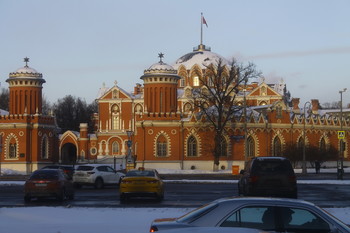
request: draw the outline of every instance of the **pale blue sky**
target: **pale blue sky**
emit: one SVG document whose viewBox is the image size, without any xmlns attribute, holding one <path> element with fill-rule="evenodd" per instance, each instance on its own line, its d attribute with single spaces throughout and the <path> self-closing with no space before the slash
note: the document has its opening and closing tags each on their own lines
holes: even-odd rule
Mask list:
<svg viewBox="0 0 350 233">
<path fill-rule="evenodd" d="M 209 27 L 204 27 L 204 44 L 211 47 L 212 51 L 228 58 L 236 57 L 243 62 L 252 61 L 268 80 L 284 79 L 292 96 L 301 98 L 301 103 L 314 99 L 319 99 L 321 103 L 339 101 L 339 90 L 345 87 L 350 88 L 350 1 L 344 0 L 289 0 L 226 0 L 199 0 L 129 0 L 125 1 L 111 0 L 0 0 L 0 79 L 2 87 L 8 87 L 6 81 L 9 73 L 24 66 L 23 58 L 27 56 L 30 60 L 29 66 L 41 72 L 46 80 L 43 91 L 46 98 L 51 102 L 70 94 L 84 99 L 89 103 L 95 99 L 99 89 L 103 83 L 111 87 L 116 79 L 119 86 L 128 91 L 132 90 L 135 83 L 142 83 L 140 77 L 149 66 L 158 61 L 157 54 L 162 51 L 165 55 L 163 61 L 172 65 L 179 57 L 191 51 L 200 41 L 200 14 L 203 13 Z M 343 94 L 344 103 L 350 103 L 350 89 Z"/>
</svg>

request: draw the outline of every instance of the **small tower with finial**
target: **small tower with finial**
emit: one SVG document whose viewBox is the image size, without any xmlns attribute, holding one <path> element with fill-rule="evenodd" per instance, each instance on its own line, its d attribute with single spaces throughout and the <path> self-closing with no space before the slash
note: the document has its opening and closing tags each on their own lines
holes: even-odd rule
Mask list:
<svg viewBox="0 0 350 233">
<path fill-rule="evenodd" d="M 159 117 L 163 117 L 172 113 L 176 113 L 177 109 L 177 83 L 180 78 L 177 74 L 177 71 L 171 66 L 163 62 L 164 54 L 160 52 L 158 54 L 159 62 L 152 65 L 146 70 L 144 71 L 144 75 L 140 77 L 144 82 L 144 99 L 145 109 L 147 109 L 149 116 L 157 117 L 159 119 Z"/>
<path fill-rule="evenodd" d="M 45 81 L 42 76 L 42 74 L 38 72 L 34 69 L 28 66 L 29 58 L 25 56 L 24 60 L 25 66 L 16 70 L 16 71 L 9 74 L 9 78 L 5 81 L 9 83 L 9 110 L 10 114 L 42 114 L 42 85 Z"/>
</svg>

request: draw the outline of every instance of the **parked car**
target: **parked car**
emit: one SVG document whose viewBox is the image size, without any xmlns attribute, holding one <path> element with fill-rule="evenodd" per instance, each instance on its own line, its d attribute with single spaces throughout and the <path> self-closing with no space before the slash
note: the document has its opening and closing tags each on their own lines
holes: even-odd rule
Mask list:
<svg viewBox="0 0 350 233">
<path fill-rule="evenodd" d="M 123 202 L 127 200 L 132 197 L 153 197 L 160 201 L 164 198 L 164 187 L 163 182 L 158 173 L 155 169 L 150 169 L 138 168 L 140 169 L 131 170 L 127 172 L 125 176 L 122 180 L 119 189 L 120 197 L 120 201 Z"/>
<path fill-rule="evenodd" d="M 73 176 L 74 170 L 74 166 L 72 165 L 49 165 L 42 168 L 43 169 L 61 169 L 65 172 L 64 173 L 71 177 Z"/>
<path fill-rule="evenodd" d="M 74 199 L 75 194 L 73 184 L 71 178 L 67 175 L 60 169 L 41 169 L 33 172 L 29 179 L 25 181 L 24 190 L 24 202 L 30 202 L 32 198 L 53 197 L 62 202 L 65 198 L 71 199 L 70 200 Z"/>
<path fill-rule="evenodd" d="M 119 185 L 121 180 L 124 175 L 124 173 L 119 172 L 115 170 L 111 167 L 107 165 L 79 165 L 76 169 L 73 175 L 73 182 L 75 186 L 79 188 L 83 185 L 90 185 L 95 186 L 96 189 L 100 189 L 104 187 L 106 185 Z"/>
<path fill-rule="evenodd" d="M 192 227 L 239 227 L 260 229 L 267 231 L 278 232 L 329 233 L 333 232 L 344 233 L 350 233 L 350 227 L 345 224 L 324 210 L 309 202 L 294 199 L 280 198 L 252 197 L 235 197 L 233 198 L 227 198 L 219 199 L 196 209 L 179 218 L 157 219 L 153 221 L 150 228 L 150 232 L 161 231 L 170 229 Z"/>
<path fill-rule="evenodd" d="M 241 176 L 238 183 L 238 189 L 239 195 L 243 194 L 245 196 L 269 196 L 284 197 L 297 198 L 298 195 L 297 190 L 297 185 L 295 173 L 289 160 L 283 157 L 256 157 L 249 161 L 246 166 L 246 169 L 241 171 Z"/>
</svg>

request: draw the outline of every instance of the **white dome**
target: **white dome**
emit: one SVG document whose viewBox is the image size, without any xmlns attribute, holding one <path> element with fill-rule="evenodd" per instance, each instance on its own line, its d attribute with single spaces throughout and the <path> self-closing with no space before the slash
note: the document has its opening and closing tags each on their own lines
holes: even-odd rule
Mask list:
<svg viewBox="0 0 350 233">
<path fill-rule="evenodd" d="M 148 69 L 144 71 L 144 74 L 176 74 L 176 71 L 172 66 L 165 63 L 161 61 L 159 62 L 154 64 L 149 67 Z"/>
<path fill-rule="evenodd" d="M 20 68 L 15 71 L 14 73 L 22 73 L 26 74 L 24 73 L 33 74 L 38 74 L 39 72 L 32 68 L 28 66 L 27 66 Z"/>
<path fill-rule="evenodd" d="M 13 78 L 19 79 L 17 78 L 26 79 L 42 79 L 42 74 L 37 71 L 34 69 L 26 65 L 26 66 L 23 67 L 16 70 L 16 71 L 9 74 L 10 79 L 15 79 Z"/>
<path fill-rule="evenodd" d="M 224 66 L 225 65 L 229 65 L 229 62 L 223 57 L 217 54 L 210 51 L 194 51 L 190 53 L 186 54 L 178 59 L 173 66 L 176 69 L 178 69 L 180 65 L 184 65 L 187 69 L 191 69 L 192 66 L 196 64 L 203 68 L 203 69 L 210 64 L 217 64 L 220 59 L 222 60 Z"/>
</svg>

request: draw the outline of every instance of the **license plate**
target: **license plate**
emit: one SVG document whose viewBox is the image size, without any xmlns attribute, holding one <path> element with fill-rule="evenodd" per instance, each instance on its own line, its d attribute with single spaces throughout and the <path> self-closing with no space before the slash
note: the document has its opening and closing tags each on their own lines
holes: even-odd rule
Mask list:
<svg viewBox="0 0 350 233">
<path fill-rule="evenodd" d="M 36 183 L 35 186 L 38 187 L 45 187 L 48 185 L 44 183 Z"/>
</svg>

